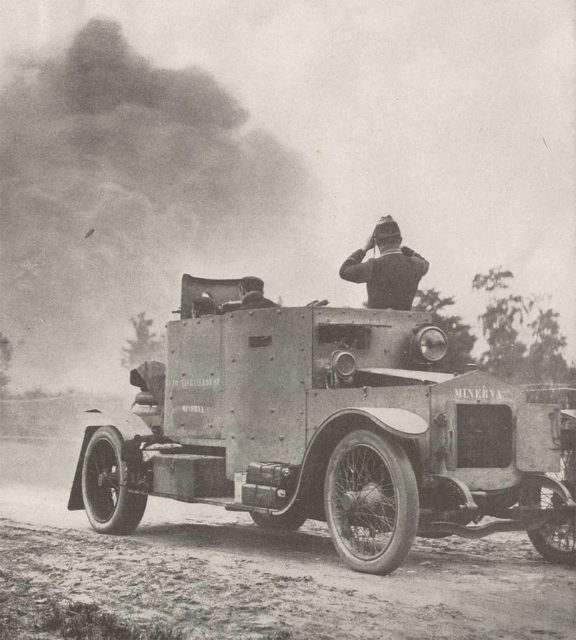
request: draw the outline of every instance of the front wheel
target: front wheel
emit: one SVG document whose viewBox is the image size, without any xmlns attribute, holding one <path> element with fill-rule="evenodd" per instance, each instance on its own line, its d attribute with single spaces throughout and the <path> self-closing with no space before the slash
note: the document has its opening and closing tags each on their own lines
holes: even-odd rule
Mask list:
<svg viewBox="0 0 576 640">
<path fill-rule="evenodd" d="M 550 511 L 550 518 L 543 526 L 535 530 L 528 530 L 527 534 L 533 545 L 543 558 L 552 563 L 570 565 L 576 565 L 576 511 L 564 508 L 564 497 L 555 488 L 544 486 L 532 487 L 530 493 L 530 501 L 541 509 Z M 572 496 L 576 496 L 574 489 L 570 488 Z"/>
<path fill-rule="evenodd" d="M 403 448 L 395 441 L 365 430 L 358 430 L 343 438 L 333 451 L 328 466 L 325 480 L 324 497 L 326 518 L 334 545 L 338 553 L 351 568 L 357 571 L 376 574 L 389 574 L 404 561 L 413 543 L 418 527 L 419 504 L 417 483 L 412 465 Z"/>
<path fill-rule="evenodd" d="M 122 437 L 114 427 L 106 426 L 97 429 L 88 443 L 83 463 L 82 476 L 82 492 L 85 510 L 91 525 L 97 532 L 109 534 L 129 534 L 135 530 L 142 518 L 147 502 L 147 496 L 128 492 L 126 487 L 125 466 L 121 460 Z"/>
</svg>

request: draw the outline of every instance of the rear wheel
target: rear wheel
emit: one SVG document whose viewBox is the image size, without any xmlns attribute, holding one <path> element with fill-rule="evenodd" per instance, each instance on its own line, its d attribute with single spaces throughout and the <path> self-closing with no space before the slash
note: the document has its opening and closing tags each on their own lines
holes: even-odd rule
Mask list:
<svg viewBox="0 0 576 640">
<path fill-rule="evenodd" d="M 325 512 L 332 539 L 338 553 L 350 567 L 357 571 L 378 574 L 390 573 L 404 561 L 413 543 L 418 527 L 419 504 L 417 483 L 411 463 L 402 447 L 394 441 L 380 436 L 370 431 L 360 430 L 351 433 L 342 439 L 333 452 L 328 465 L 325 483 Z"/>
<path fill-rule="evenodd" d="M 106 426 L 98 429 L 91 438 L 84 457 L 82 475 L 82 491 L 85 510 L 91 525 L 97 532 L 111 534 L 129 534 L 135 530 L 142 518 L 147 502 L 147 496 L 128 492 L 125 483 L 125 467 L 120 458 L 122 439 L 116 428 Z"/>
<path fill-rule="evenodd" d="M 255 512 L 250 513 L 253 520 L 259 527 L 269 530 L 280 531 L 293 531 L 298 529 L 305 522 L 307 518 L 304 512 L 298 507 L 293 507 L 284 514 L 277 516 Z"/>
</svg>

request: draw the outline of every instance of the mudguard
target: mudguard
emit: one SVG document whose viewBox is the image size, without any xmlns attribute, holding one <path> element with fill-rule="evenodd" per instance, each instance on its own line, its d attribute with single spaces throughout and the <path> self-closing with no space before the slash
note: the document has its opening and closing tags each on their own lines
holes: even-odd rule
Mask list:
<svg viewBox="0 0 576 640">
<path fill-rule="evenodd" d="M 133 438 L 137 435 L 147 435 L 142 433 L 145 428 L 145 426 L 139 418 L 129 412 L 109 412 L 105 413 L 97 409 L 91 409 L 82 414 L 84 430 L 84 436 L 75 473 L 68 504 L 68 510 L 84 510 L 84 504 L 82 494 L 82 472 L 83 462 L 86 450 L 91 437 L 98 428 L 102 426 L 111 426 L 117 429 L 123 440 L 128 440 Z"/>
<path fill-rule="evenodd" d="M 273 514 L 281 515 L 289 511 L 298 499 L 306 476 L 309 469 L 314 466 L 314 451 L 317 447 L 317 443 L 322 441 L 322 436 L 329 429 L 331 424 L 337 424 L 340 419 L 348 417 L 361 417 L 367 419 L 385 432 L 404 439 L 413 439 L 425 434 L 429 428 L 428 422 L 419 415 L 405 409 L 373 407 L 347 407 L 332 414 L 322 422 L 316 430 L 313 437 L 308 444 L 305 454 L 296 489 L 290 502 L 282 509 Z"/>
<path fill-rule="evenodd" d="M 382 429 L 396 436 L 408 438 L 419 436 L 427 432 L 429 427 L 427 421 L 420 416 L 408 410 L 395 408 L 363 407 L 350 407 L 338 411 L 327 418 L 319 427 L 316 432 L 315 436 L 322 431 L 324 427 L 336 419 L 346 415 L 367 417 Z"/>
</svg>

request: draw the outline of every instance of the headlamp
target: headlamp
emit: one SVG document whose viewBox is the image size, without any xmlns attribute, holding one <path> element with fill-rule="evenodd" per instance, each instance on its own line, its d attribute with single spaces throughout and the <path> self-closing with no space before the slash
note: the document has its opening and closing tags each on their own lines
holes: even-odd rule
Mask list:
<svg viewBox="0 0 576 640">
<path fill-rule="evenodd" d="M 352 353 L 345 351 L 338 351 L 333 354 L 332 359 L 332 370 L 341 378 L 348 378 L 353 375 L 356 369 L 356 359 Z"/>
<path fill-rule="evenodd" d="M 426 360 L 430 362 L 436 362 L 442 359 L 446 354 L 448 345 L 445 333 L 437 327 L 428 325 L 419 329 L 416 334 L 416 342 L 417 348 L 421 356 Z"/>
</svg>

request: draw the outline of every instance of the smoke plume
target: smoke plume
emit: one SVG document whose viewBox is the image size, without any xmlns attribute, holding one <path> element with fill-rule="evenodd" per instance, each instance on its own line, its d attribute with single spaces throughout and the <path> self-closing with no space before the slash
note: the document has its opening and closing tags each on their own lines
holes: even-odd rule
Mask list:
<svg viewBox="0 0 576 640">
<path fill-rule="evenodd" d="M 239 276 L 258 271 L 258 256 L 287 221 L 296 219 L 312 203 L 314 187 L 299 158 L 268 134 L 248 127 L 249 113 L 212 76 L 197 68 L 170 70 L 155 67 L 131 49 L 117 23 L 100 19 L 90 21 L 76 36 L 64 55 L 12 65 L 10 81 L 0 93 L 0 155 L 2 236 L 0 279 L 2 294 L 0 328 L 14 344 L 13 382 L 20 386 L 69 384 L 108 390 L 120 380 L 120 347 L 130 331 L 129 317 L 143 310 L 163 322 L 178 305 L 180 272 L 210 277 Z"/>
</svg>

